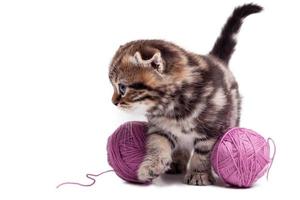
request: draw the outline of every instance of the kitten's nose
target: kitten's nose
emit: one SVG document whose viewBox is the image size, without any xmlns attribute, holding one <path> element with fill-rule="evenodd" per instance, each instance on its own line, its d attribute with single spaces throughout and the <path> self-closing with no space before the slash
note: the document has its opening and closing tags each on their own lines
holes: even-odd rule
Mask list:
<svg viewBox="0 0 300 200">
<path fill-rule="evenodd" d="M 119 105 L 118 104 L 118 102 L 114 101 L 112 101 L 115 106 Z"/>
<path fill-rule="evenodd" d="M 112 99 L 112 103 L 116 106 L 118 105 L 119 101 L 115 100 L 117 99 Z"/>
<path fill-rule="evenodd" d="M 120 101 L 121 97 L 118 95 L 113 95 L 112 99 L 112 103 L 117 106 Z"/>
</svg>

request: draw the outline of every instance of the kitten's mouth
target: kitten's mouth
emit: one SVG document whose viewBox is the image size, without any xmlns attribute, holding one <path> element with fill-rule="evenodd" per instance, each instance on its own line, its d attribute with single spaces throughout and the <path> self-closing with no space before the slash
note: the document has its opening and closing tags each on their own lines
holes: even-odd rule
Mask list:
<svg viewBox="0 0 300 200">
<path fill-rule="evenodd" d="M 124 111 L 128 111 L 132 109 L 132 107 L 127 105 L 118 105 L 118 108 Z"/>
<path fill-rule="evenodd" d="M 142 114 L 142 115 L 146 114 L 148 109 L 147 108 L 149 107 L 145 107 L 140 105 L 131 104 L 131 105 L 126 104 L 128 105 L 118 105 L 118 108 L 123 111 L 128 112 L 134 113 L 137 114 Z"/>
</svg>

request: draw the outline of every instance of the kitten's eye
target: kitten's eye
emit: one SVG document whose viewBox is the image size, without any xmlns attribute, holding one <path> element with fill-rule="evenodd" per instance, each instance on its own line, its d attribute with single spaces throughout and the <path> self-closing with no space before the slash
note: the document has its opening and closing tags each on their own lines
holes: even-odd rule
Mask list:
<svg viewBox="0 0 300 200">
<path fill-rule="evenodd" d="M 119 85 L 119 91 L 122 96 L 125 94 L 126 90 L 127 87 L 125 87 L 127 86 L 121 83 Z"/>
</svg>

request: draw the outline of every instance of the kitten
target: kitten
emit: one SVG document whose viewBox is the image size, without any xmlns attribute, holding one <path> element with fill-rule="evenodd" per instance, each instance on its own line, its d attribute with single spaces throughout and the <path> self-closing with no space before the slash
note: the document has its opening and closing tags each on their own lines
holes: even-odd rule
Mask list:
<svg viewBox="0 0 300 200">
<path fill-rule="evenodd" d="M 211 169 L 210 158 L 210 153 L 218 137 L 228 129 L 239 125 L 241 100 L 237 83 L 233 75 L 227 66 L 236 44 L 235 36 L 238 32 L 242 24 L 242 20 L 249 15 L 261 11 L 263 7 L 253 4 L 246 4 L 235 9 L 225 25 L 211 52 L 207 55 L 200 55 L 187 51 L 172 43 L 160 40 L 139 40 L 130 42 L 120 47 L 114 56 L 109 71 L 109 77 L 114 89 L 112 101 L 115 105 L 123 109 L 128 110 L 139 108 L 143 108 L 149 121 L 147 147 L 147 153 L 138 170 L 138 178 L 142 181 L 150 181 L 166 171 L 173 173 L 186 173 L 184 182 L 193 185 L 208 185 L 214 182 Z"/>
</svg>

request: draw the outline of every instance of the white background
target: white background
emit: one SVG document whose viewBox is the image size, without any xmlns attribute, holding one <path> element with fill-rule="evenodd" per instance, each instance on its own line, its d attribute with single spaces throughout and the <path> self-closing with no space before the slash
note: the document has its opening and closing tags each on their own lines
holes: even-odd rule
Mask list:
<svg viewBox="0 0 300 200">
<path fill-rule="evenodd" d="M 188 1 L 162 1 L 158 0 L 144 1 L 77 1 L 73 0 L 29 1 L 16 1 L 12 0 L 0 2 L 0 169 L 0 199 L 184 199 L 209 199 L 252 199 L 296 196 L 299 177 L 299 100 L 299 34 L 299 7 L 296 1 L 255 1 L 265 7 L 265 12 L 247 18 L 240 32 L 238 44 L 230 65 L 240 85 L 243 101 L 241 126 L 254 129 L 266 137 L 272 137 L 276 142 L 278 150 L 268 183 L 263 177 L 252 189 L 231 189 L 213 186 L 203 187 L 186 186 L 177 178 L 156 181 L 153 185 L 145 187 L 125 183 L 113 173 L 98 177 L 96 184 L 91 187 L 66 186 L 57 190 L 54 186 L 63 181 L 76 181 L 88 183 L 84 175 L 88 172 L 96 173 L 110 168 L 106 160 L 106 142 L 108 137 L 122 122 L 144 118 L 124 113 L 116 109 L 111 102 L 112 88 L 108 79 L 108 68 L 110 60 L 118 46 L 130 40 L 158 38 L 172 41 L 191 51 L 206 54 L 211 48 L 223 25 L 235 6 L 245 3 L 244 1 Z"/>
</svg>

